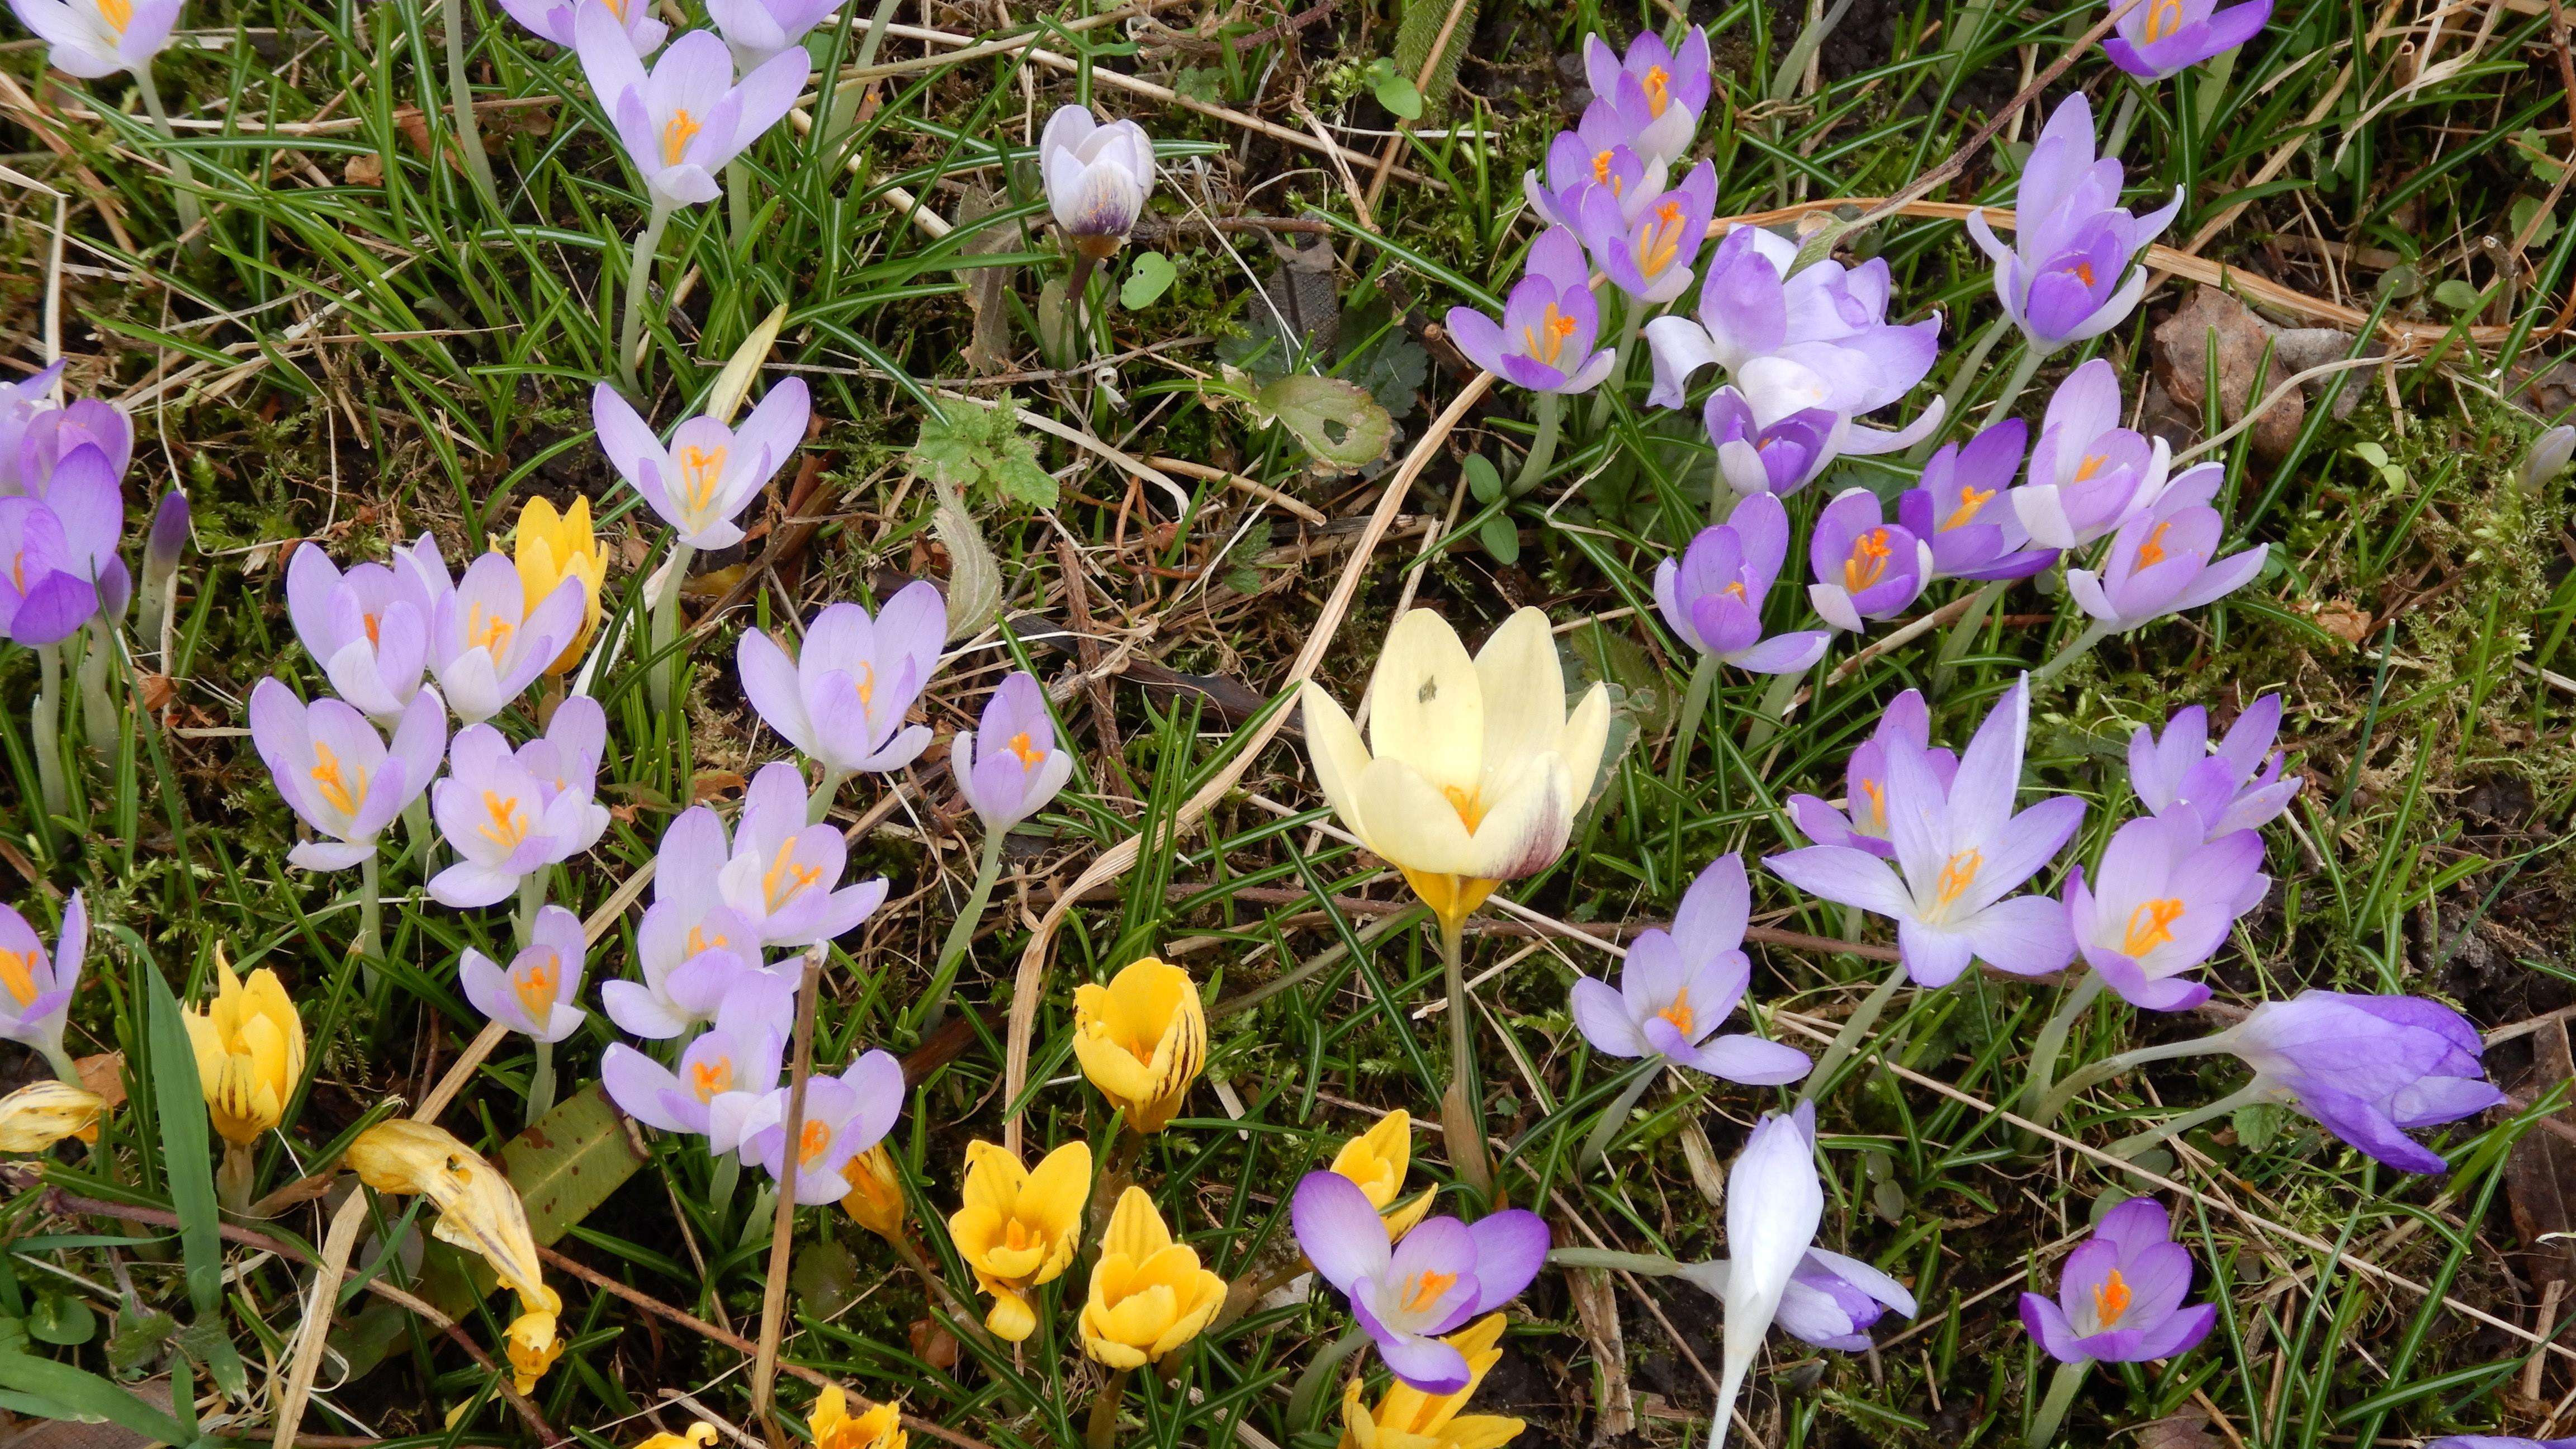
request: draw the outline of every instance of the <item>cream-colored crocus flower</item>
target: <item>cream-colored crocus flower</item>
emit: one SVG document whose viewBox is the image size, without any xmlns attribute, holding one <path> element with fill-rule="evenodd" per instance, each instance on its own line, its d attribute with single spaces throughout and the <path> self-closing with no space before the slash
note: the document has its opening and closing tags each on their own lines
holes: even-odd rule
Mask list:
<svg viewBox="0 0 2576 1449">
<path fill-rule="evenodd" d="M 986 1321 L 989 1330 L 1007 1341 L 1022 1342 L 1035 1330 L 1035 1312 L 1026 1297 L 1028 1290 L 1061 1276 L 1074 1257 L 1091 1188 L 1092 1158 L 1087 1143 L 1073 1141 L 1051 1151 L 1032 1172 L 1011 1152 L 988 1141 L 969 1142 L 961 1208 L 948 1219 L 952 1242 L 994 1300 Z"/>
<path fill-rule="evenodd" d="M 1410 1166 L 1411 1118 L 1401 1107 L 1388 1113 L 1364 1133 L 1347 1140 L 1332 1160 L 1329 1170 L 1358 1185 L 1385 1222 L 1391 1242 L 1402 1237 L 1427 1214 L 1438 1189 L 1428 1188 L 1399 1206 L 1397 1202 Z"/>
<path fill-rule="evenodd" d="M 892 1156 L 882 1141 L 853 1158 L 844 1170 L 844 1177 L 855 1185 L 841 1201 L 845 1211 L 862 1226 L 891 1243 L 900 1244 L 907 1216 L 907 1204 Z"/>
<path fill-rule="evenodd" d="M 563 1351 L 555 1333 L 561 1299 L 542 1282 L 539 1257 L 520 1196 L 495 1167 L 440 1126 L 412 1119 L 392 1118 L 373 1126 L 353 1140 L 345 1161 L 365 1185 L 382 1193 L 423 1195 L 439 1210 L 431 1232 L 437 1239 L 483 1256 L 503 1285 L 518 1295 L 521 1312 L 509 1328 L 506 1349 L 524 1394 Z"/>
<path fill-rule="evenodd" d="M 1345 1432 L 1338 1449 L 1496 1449 L 1520 1434 L 1525 1421 L 1505 1416 L 1459 1414 L 1500 1356 L 1499 1343 L 1505 1324 L 1504 1314 L 1492 1313 L 1443 1340 L 1463 1353 L 1471 1373 L 1466 1386 L 1452 1393 L 1435 1395 L 1394 1380 L 1374 1412 L 1363 1403 L 1364 1380 L 1356 1375 L 1345 1390 L 1344 1409 Z"/>
<path fill-rule="evenodd" d="M 1366 848 L 1395 866 L 1452 932 L 1502 881 L 1540 871 L 1560 855 L 1601 763 L 1610 718 L 1606 687 L 1596 683 L 1567 715 L 1562 675 L 1547 617 L 1535 608 L 1515 612 L 1472 660 L 1450 624 L 1429 610 L 1408 611 L 1390 630 L 1371 681 L 1367 742 L 1341 707 L 1311 681 L 1302 693 L 1303 718 L 1318 784 L 1340 818 Z"/>
<path fill-rule="evenodd" d="M 1186 970 L 1147 956 L 1120 970 L 1106 986 L 1087 983 L 1075 988 L 1075 1052 L 1088 1079 L 1116 1106 L 1122 1108 L 1132 1129 L 1141 1134 L 1159 1132 L 1171 1121 L 1205 1062 L 1207 1028 L 1198 989 Z"/>
<path fill-rule="evenodd" d="M 1175 1242 L 1144 1189 L 1130 1185 L 1121 1195 L 1101 1244 L 1101 1254 L 1093 1269 L 1078 1328 L 1088 1356 L 1115 1369 L 1133 1369 L 1168 1355 L 1197 1336 L 1226 1299 L 1227 1281 L 1202 1267 L 1195 1250 Z"/>
<path fill-rule="evenodd" d="M 67 1137 L 95 1140 L 98 1120 L 108 1105 L 102 1097 L 85 1089 L 49 1078 L 31 1083 L 0 1098 L 0 1153 L 36 1153 L 46 1151 Z"/>
<path fill-rule="evenodd" d="M 837 1384 L 824 1386 L 807 1418 L 816 1449 L 905 1449 L 909 1434 L 902 1428 L 899 1405 L 892 1403 L 880 1403 L 855 1416 L 848 1414 L 846 1394 Z"/>
<path fill-rule="evenodd" d="M 260 967 L 245 981 L 218 955 L 218 995 L 202 1012 L 184 1013 L 213 1127 L 228 1143 L 245 1148 L 279 1123 L 284 1106 L 302 1075 L 306 1047 L 304 1030 L 292 1001 L 273 971 Z"/>
</svg>

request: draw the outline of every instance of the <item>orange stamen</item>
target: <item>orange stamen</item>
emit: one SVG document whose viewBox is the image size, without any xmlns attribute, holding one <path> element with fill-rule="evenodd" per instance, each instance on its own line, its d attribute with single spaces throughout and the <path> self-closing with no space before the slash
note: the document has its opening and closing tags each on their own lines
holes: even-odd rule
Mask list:
<svg viewBox="0 0 2576 1449">
<path fill-rule="evenodd" d="M 2173 925 L 2186 914 L 2185 903 L 2179 898 L 2163 898 L 2142 903 L 2134 909 L 2128 923 L 2121 948 L 2124 954 L 2133 957 L 2141 956 L 2173 939 Z"/>
<path fill-rule="evenodd" d="M 1856 593 L 1873 586 L 1884 577 L 1890 554 L 1886 528 L 1867 530 L 1854 540 L 1844 567 L 1845 586 L 1848 592 Z"/>
</svg>

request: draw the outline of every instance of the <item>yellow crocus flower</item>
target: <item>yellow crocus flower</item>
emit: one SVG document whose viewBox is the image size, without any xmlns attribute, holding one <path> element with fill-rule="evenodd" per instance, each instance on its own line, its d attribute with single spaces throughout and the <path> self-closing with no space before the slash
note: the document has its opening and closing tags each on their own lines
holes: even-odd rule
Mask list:
<svg viewBox="0 0 2576 1449">
<path fill-rule="evenodd" d="M 590 644 L 602 618 L 601 595 L 608 558 L 594 534 L 588 497 L 578 497 L 561 514 L 543 497 L 531 497 L 523 507 L 516 532 L 514 557 L 527 607 L 532 610 L 569 577 L 580 582 L 586 600 L 582 628 L 544 672 L 560 676 L 575 667 Z"/>
<path fill-rule="evenodd" d="M 714 1426 L 706 1421 L 700 1420 L 692 1423 L 684 1433 L 657 1433 L 638 1443 L 635 1449 L 708 1449 L 718 1441 L 719 1435 Z"/>
<path fill-rule="evenodd" d="M 854 1417 L 848 1413 L 845 1392 L 836 1384 L 823 1387 L 808 1418 L 816 1449 L 905 1449 L 909 1436 L 902 1427 L 899 1405 L 881 1402 Z"/>
<path fill-rule="evenodd" d="M 1386 1223 L 1391 1241 L 1401 1238 L 1429 1212 L 1437 1189 L 1427 1189 L 1400 1205 L 1395 1205 L 1409 1169 L 1411 1122 L 1409 1113 L 1401 1108 L 1389 1112 L 1367 1131 L 1348 1140 L 1332 1160 L 1329 1170 L 1358 1185 Z"/>
<path fill-rule="evenodd" d="M 1090 1357 L 1115 1369 L 1133 1369 L 1168 1355 L 1197 1336 L 1225 1300 L 1228 1285 L 1222 1277 L 1201 1267 L 1195 1250 L 1175 1242 L 1144 1189 L 1130 1185 L 1121 1195 L 1102 1241 L 1078 1329 Z"/>
<path fill-rule="evenodd" d="M 213 1127 L 228 1143 L 245 1148 L 279 1123 L 284 1105 L 302 1076 L 306 1045 L 303 1027 L 291 999 L 272 970 L 256 969 L 246 982 L 218 955 L 218 995 L 203 1012 L 184 1013 Z"/>
<path fill-rule="evenodd" d="M 88 1090 L 49 1078 L 31 1083 L 0 1098 L 0 1152 L 35 1153 L 46 1151 L 68 1136 L 95 1141 L 98 1120 L 107 1107 L 104 1099 Z"/>
<path fill-rule="evenodd" d="M 900 1243 L 907 1216 L 907 1206 L 893 1157 L 882 1142 L 857 1155 L 846 1167 L 843 1175 L 855 1185 L 841 1201 L 845 1211 L 863 1227 L 892 1243 Z"/>
<path fill-rule="evenodd" d="M 1161 1131 L 1173 1117 L 1205 1062 L 1207 1028 L 1196 985 L 1185 970 L 1149 956 L 1122 968 L 1107 985 L 1083 984 L 1075 992 L 1076 1032 L 1074 1048 L 1087 1078 L 1116 1106 L 1124 1109 L 1129 1126 L 1141 1134 Z"/>
<path fill-rule="evenodd" d="M 1006 1341 L 1023 1341 L 1035 1330 L 1035 1313 L 1025 1296 L 1028 1290 L 1059 1277 L 1073 1260 L 1091 1184 L 1092 1160 L 1088 1144 L 1075 1140 L 1051 1151 L 1031 1172 L 1008 1150 L 983 1140 L 969 1143 L 961 1207 L 948 1221 L 953 1243 L 995 1301 L 986 1318 L 987 1328 Z"/>
<path fill-rule="evenodd" d="M 1345 1428 L 1339 1449 L 1496 1449 L 1520 1434 L 1525 1421 L 1505 1416 L 1459 1414 L 1500 1355 L 1499 1344 L 1506 1320 L 1498 1311 L 1445 1338 L 1466 1357 L 1471 1374 L 1466 1386 L 1451 1394 L 1431 1394 L 1394 1380 L 1373 1413 L 1363 1402 L 1364 1382 L 1355 1376 L 1346 1388 L 1343 1407 Z"/>
</svg>

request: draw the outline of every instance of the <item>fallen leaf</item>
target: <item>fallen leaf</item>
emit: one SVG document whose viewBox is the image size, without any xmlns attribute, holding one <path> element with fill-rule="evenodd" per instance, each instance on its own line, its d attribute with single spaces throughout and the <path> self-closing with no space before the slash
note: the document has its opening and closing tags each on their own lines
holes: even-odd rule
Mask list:
<svg viewBox="0 0 2576 1449">
<path fill-rule="evenodd" d="M 2550 1132 L 2531 1132 L 2515 1145 L 2505 1164 L 2509 1208 L 2519 1237 L 2528 1247 L 2522 1255 L 2534 1287 L 2576 1278 L 2576 1244 L 2562 1239 L 2542 1243 L 2543 1235 L 2576 1232 L 2576 1145 Z M 2536 1099 L 2576 1073 L 2565 1022 L 2554 1022 L 2533 1034 L 2532 1067 L 2520 1088 Z"/>
<path fill-rule="evenodd" d="M 2319 606 L 2315 614 L 2315 621 L 2322 629 L 2349 644 L 2360 645 L 2371 633 L 2372 617 L 2349 601 L 2338 599 Z"/>
<path fill-rule="evenodd" d="M 2222 1442 L 2208 1432 L 2210 1422 L 2206 1413 L 2196 1408 L 2188 1408 L 2168 1417 L 2147 1422 L 2138 1427 L 2136 1441 L 2140 1449 L 2223 1449 Z"/>
<path fill-rule="evenodd" d="M 289 1208 L 324 1197 L 338 1174 L 336 1168 L 298 1179 L 273 1190 L 250 1205 L 244 1215 L 258 1220 L 282 1216 Z"/>
<path fill-rule="evenodd" d="M 107 1108 L 111 1110 L 124 1104 L 127 1099 L 123 1075 L 125 1056 L 122 1050 L 80 1058 L 74 1064 L 82 1086 L 102 1098 Z"/>
<path fill-rule="evenodd" d="M 908 1327 L 908 1336 L 914 1356 L 934 1368 L 943 1371 L 952 1369 L 958 1361 L 960 1348 L 957 1340 L 944 1327 L 931 1320 L 914 1320 Z"/>
<path fill-rule="evenodd" d="M 1635 1412 L 1626 1369 L 1626 1355 L 1620 1327 L 1615 1285 L 1607 1269 L 1577 1268 L 1566 1273 L 1569 1292 L 1601 1378 L 1601 1398 L 1592 1440 L 1596 1444 L 1628 1435 L 1635 1427 Z"/>
<path fill-rule="evenodd" d="M 140 706 L 145 713 L 158 714 L 176 697 L 176 682 L 169 676 L 137 669 L 134 675 L 134 684 Z"/>
<path fill-rule="evenodd" d="M 743 790 L 748 785 L 744 775 L 731 771 L 702 771 L 695 775 L 691 784 L 691 802 L 701 804 L 725 795 Z"/>
</svg>

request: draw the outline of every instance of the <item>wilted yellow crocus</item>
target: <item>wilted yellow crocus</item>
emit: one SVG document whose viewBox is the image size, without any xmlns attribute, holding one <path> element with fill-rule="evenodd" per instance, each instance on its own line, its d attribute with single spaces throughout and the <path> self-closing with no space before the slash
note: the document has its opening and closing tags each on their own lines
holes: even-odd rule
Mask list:
<svg viewBox="0 0 2576 1449">
<path fill-rule="evenodd" d="M 1149 956 L 1122 968 L 1107 985 L 1085 984 L 1075 988 L 1075 1052 L 1088 1079 L 1116 1106 L 1124 1109 L 1128 1124 L 1139 1133 L 1160 1132 L 1173 1117 L 1205 1062 L 1207 1028 L 1196 985 L 1185 970 Z"/>
<path fill-rule="evenodd" d="M 1000 1338 L 1018 1343 L 1035 1331 L 1035 1313 L 1025 1296 L 1028 1290 L 1059 1277 L 1073 1259 L 1091 1184 L 1092 1159 L 1088 1144 L 1077 1140 L 1054 1149 L 1031 1172 L 1008 1150 L 983 1140 L 969 1143 L 961 1209 L 948 1220 L 953 1243 L 995 1301 L 987 1316 L 986 1326 Z"/>
<path fill-rule="evenodd" d="M 1389 631 L 1370 685 L 1370 726 L 1366 744 L 1344 710 L 1311 681 L 1302 692 L 1304 723 L 1318 784 L 1340 818 L 1366 848 L 1395 866 L 1452 933 L 1504 880 L 1537 872 L 1555 860 L 1567 844 L 1574 816 L 1587 799 L 1607 742 L 1609 707 L 1605 686 L 1596 683 L 1568 716 L 1563 679 L 1547 617 L 1532 607 L 1515 612 L 1472 660 L 1449 623 L 1430 610 L 1410 610 Z"/>
<path fill-rule="evenodd" d="M 1373 1412 L 1363 1402 L 1364 1382 L 1355 1376 L 1346 1388 L 1343 1408 L 1345 1428 L 1339 1449 L 1495 1449 L 1517 1436 L 1526 1425 L 1516 1417 L 1459 1414 L 1500 1355 L 1499 1342 L 1505 1325 L 1504 1314 L 1493 1313 L 1445 1339 L 1465 1356 L 1471 1375 L 1465 1387 L 1450 1394 L 1430 1394 L 1396 1380 Z"/>
<path fill-rule="evenodd" d="M 594 534 L 588 497 L 577 497 L 561 515 L 544 497 L 531 497 L 523 507 L 516 531 L 514 558 L 527 607 L 533 609 L 567 578 L 578 580 L 585 595 L 585 612 L 580 631 L 544 672 L 561 675 L 578 665 L 602 618 L 601 596 L 607 559 Z"/>
<path fill-rule="evenodd" d="M 856 1416 L 849 1415 L 845 1393 L 836 1383 L 823 1387 L 808 1418 L 816 1449 L 905 1449 L 909 1436 L 902 1427 L 899 1407 L 892 1403 L 879 1403 Z"/>
<path fill-rule="evenodd" d="M 102 1097 L 85 1089 L 51 1079 L 35 1081 L 0 1098 L 0 1153 L 34 1153 L 46 1151 L 67 1137 L 95 1141 L 98 1121 L 107 1104 Z"/>
<path fill-rule="evenodd" d="M 501 1173 L 445 1129 L 416 1119 L 393 1118 L 367 1129 L 352 1142 L 345 1161 L 365 1185 L 383 1193 L 425 1195 L 440 1213 L 431 1230 L 437 1239 L 483 1256 L 503 1285 L 518 1295 L 521 1311 L 508 1330 L 507 1352 L 524 1394 L 562 1353 L 555 1327 L 561 1299 L 543 1284 L 536 1246 L 518 1193 Z"/>
<path fill-rule="evenodd" d="M 843 1173 L 854 1185 L 841 1201 L 845 1210 L 859 1225 L 892 1243 L 900 1243 L 908 1210 L 896 1167 L 888 1148 L 881 1142 L 854 1157 Z"/>
<path fill-rule="evenodd" d="M 523 1312 L 506 1329 L 506 1353 L 511 1364 L 516 1390 L 523 1395 L 529 1393 L 565 1350 L 557 1331 L 557 1312 L 560 1306 L 531 1308 L 522 1299 Z"/>
<path fill-rule="evenodd" d="M 1401 1107 L 1388 1113 L 1367 1131 L 1348 1140 L 1336 1154 L 1328 1169 L 1359 1186 L 1385 1222 L 1391 1241 L 1399 1239 L 1426 1215 L 1435 1198 L 1436 1188 L 1429 1188 L 1400 1205 L 1396 1204 L 1410 1166 L 1411 1118 Z"/>
<path fill-rule="evenodd" d="M 1222 1277 L 1201 1267 L 1196 1251 L 1174 1241 L 1144 1189 L 1130 1185 L 1121 1196 L 1103 1238 L 1078 1329 L 1090 1357 L 1115 1369 L 1133 1369 L 1166 1356 L 1198 1335 L 1226 1298 L 1227 1284 Z"/>
<path fill-rule="evenodd" d="M 714 1426 L 706 1421 L 700 1420 L 692 1423 L 684 1433 L 657 1433 L 638 1443 L 635 1449 L 707 1449 L 718 1441 L 719 1435 Z"/>
</svg>

